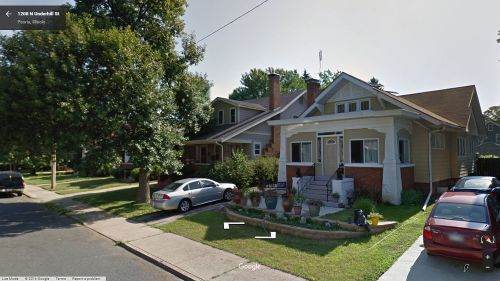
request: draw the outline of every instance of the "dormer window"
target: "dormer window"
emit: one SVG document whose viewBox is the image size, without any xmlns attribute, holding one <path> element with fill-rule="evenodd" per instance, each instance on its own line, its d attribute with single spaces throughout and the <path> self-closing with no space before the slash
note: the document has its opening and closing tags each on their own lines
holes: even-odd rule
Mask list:
<svg viewBox="0 0 500 281">
<path fill-rule="evenodd" d="M 336 109 L 337 113 L 345 113 L 345 104 L 341 103 L 336 105 Z"/>
<path fill-rule="evenodd" d="M 370 100 L 363 100 L 361 101 L 360 102 L 360 109 L 361 111 L 365 111 L 370 110 Z"/>
<path fill-rule="evenodd" d="M 234 123 L 232 124 L 236 123 L 236 108 L 231 108 L 230 111 L 230 123 Z"/>
<path fill-rule="evenodd" d="M 217 124 L 219 125 L 223 125 L 224 123 L 224 112 L 223 110 L 219 110 L 218 113 L 218 117 Z"/>
<path fill-rule="evenodd" d="M 349 110 L 349 112 L 353 112 L 357 111 L 357 102 L 349 102 L 348 106 Z"/>
</svg>

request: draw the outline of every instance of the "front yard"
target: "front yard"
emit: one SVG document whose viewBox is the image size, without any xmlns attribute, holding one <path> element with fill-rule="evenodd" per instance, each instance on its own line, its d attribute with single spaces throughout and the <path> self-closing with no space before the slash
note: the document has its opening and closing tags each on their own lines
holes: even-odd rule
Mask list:
<svg viewBox="0 0 500 281">
<path fill-rule="evenodd" d="M 184 218 L 158 227 L 164 231 L 174 233 L 238 255 L 271 267 L 291 273 L 312 280 L 377 280 L 395 261 L 421 234 L 423 225 L 428 213 L 419 211 L 419 206 L 393 206 L 379 205 L 376 210 L 384 214 L 387 220 L 396 220 L 401 223 L 393 230 L 369 237 L 339 240 L 326 240 L 322 241 L 292 237 L 278 233 L 276 239 L 262 240 L 254 239 L 254 236 L 268 236 L 269 232 L 264 229 L 245 225 L 232 227 L 228 230 L 223 230 L 223 222 L 227 220 L 222 212 L 209 211 Z M 330 216 L 329 218 L 345 220 L 353 212 L 352 208 Z"/>
<path fill-rule="evenodd" d="M 55 192 L 61 195 L 74 193 L 95 190 L 105 189 L 120 186 L 130 185 L 130 183 L 125 183 L 118 180 L 113 177 L 79 177 L 73 174 L 67 174 L 65 175 L 58 175 L 56 179 L 57 181 Z M 38 176 L 30 176 L 25 178 L 27 184 L 36 185 L 48 190 L 52 190 L 50 188 L 51 175 L 40 175 Z"/>
</svg>

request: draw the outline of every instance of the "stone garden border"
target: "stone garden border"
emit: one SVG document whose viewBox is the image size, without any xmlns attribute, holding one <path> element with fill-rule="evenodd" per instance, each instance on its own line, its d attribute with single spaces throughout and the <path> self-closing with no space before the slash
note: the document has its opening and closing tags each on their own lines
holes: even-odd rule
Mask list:
<svg viewBox="0 0 500 281">
<path fill-rule="evenodd" d="M 397 223 L 389 221 L 383 222 L 377 226 L 370 225 L 371 232 L 367 232 L 364 228 L 352 224 L 348 224 L 344 222 L 334 220 L 311 218 L 316 221 L 325 222 L 329 222 L 333 224 L 338 224 L 340 228 L 345 230 L 328 231 L 312 229 L 288 225 L 271 222 L 263 219 L 259 219 L 237 214 L 225 206 L 225 211 L 227 218 L 233 221 L 244 222 L 249 225 L 266 228 L 266 229 L 284 234 L 311 239 L 336 239 L 357 238 L 373 234 L 377 234 L 394 227 Z M 238 205 L 233 205 L 245 209 L 256 209 L 254 208 Z M 276 213 L 276 212 L 259 209 L 259 210 L 270 213 Z"/>
</svg>

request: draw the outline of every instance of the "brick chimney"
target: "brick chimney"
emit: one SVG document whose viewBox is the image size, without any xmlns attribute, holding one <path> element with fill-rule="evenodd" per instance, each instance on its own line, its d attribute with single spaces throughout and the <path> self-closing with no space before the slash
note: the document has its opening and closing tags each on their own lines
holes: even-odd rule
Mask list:
<svg viewBox="0 0 500 281">
<path fill-rule="evenodd" d="M 314 103 L 315 99 L 318 95 L 320 91 L 320 84 L 319 80 L 312 78 L 311 78 L 306 81 L 307 85 L 307 90 L 306 94 L 307 104 L 308 107 L 312 105 Z"/>
<path fill-rule="evenodd" d="M 269 91 L 269 110 L 273 110 L 280 106 L 280 75 L 275 73 L 271 73 L 268 75 Z"/>
</svg>

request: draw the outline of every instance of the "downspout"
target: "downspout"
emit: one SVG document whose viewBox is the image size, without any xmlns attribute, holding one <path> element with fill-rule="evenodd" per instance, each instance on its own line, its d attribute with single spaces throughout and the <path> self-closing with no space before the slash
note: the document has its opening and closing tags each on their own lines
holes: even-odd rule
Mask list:
<svg viewBox="0 0 500 281">
<path fill-rule="evenodd" d="M 222 142 L 220 143 L 216 141 L 215 144 L 219 146 L 220 146 L 221 150 L 221 162 L 225 161 L 224 160 L 224 151 Z"/>
<path fill-rule="evenodd" d="M 433 187 L 432 162 L 432 147 L 431 138 L 433 133 L 436 133 L 444 130 L 443 126 L 439 129 L 431 131 L 432 130 L 428 128 L 419 122 L 416 121 L 416 123 L 424 128 L 428 131 L 428 159 L 429 179 L 429 192 L 427 196 L 426 200 L 422 208 L 422 212 L 423 210 L 424 212 L 427 207 L 429 201 L 432 194 Z"/>
</svg>

